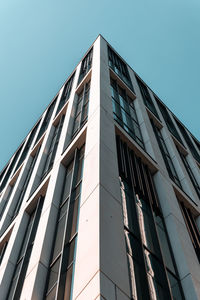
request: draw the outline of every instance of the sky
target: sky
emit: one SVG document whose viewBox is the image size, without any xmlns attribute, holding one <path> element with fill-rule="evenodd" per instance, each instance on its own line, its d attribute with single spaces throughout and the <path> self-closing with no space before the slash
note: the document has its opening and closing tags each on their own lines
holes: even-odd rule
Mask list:
<svg viewBox="0 0 200 300">
<path fill-rule="evenodd" d="M 199 94 L 200 84 L 200 0 L 194 0 L 103 0 L 99 1 L 91 0 L 36 0 L 32 1 L 28 0 L 0 0 L 0 142 L 0 170 L 2 169 L 43 112 L 99 33 L 107 40 L 192 133 L 200 141 L 200 98 Z"/>
</svg>

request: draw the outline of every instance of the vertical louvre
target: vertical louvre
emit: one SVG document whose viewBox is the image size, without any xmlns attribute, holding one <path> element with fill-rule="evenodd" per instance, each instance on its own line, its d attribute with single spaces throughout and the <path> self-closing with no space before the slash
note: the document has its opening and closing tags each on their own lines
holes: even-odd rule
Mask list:
<svg viewBox="0 0 200 300">
<path fill-rule="evenodd" d="M 172 254 L 171 249 L 165 228 L 163 225 L 163 220 L 152 178 L 149 168 L 143 163 L 125 143 L 121 141 L 119 136 L 116 136 L 119 167 L 119 171 L 121 187 L 122 203 L 124 218 L 124 228 L 127 251 L 127 257 L 129 268 L 131 292 L 133 299 L 176 299 L 176 294 L 180 295 L 178 299 L 184 299 Z M 164 249 L 166 251 L 162 253 L 159 242 L 159 238 L 164 239 L 166 244 Z M 125 154 L 125 160 L 123 157 L 123 151 Z M 174 288 L 174 282 L 176 282 L 176 288 Z M 122 169 L 126 169 L 126 177 L 124 170 Z"/>
</svg>

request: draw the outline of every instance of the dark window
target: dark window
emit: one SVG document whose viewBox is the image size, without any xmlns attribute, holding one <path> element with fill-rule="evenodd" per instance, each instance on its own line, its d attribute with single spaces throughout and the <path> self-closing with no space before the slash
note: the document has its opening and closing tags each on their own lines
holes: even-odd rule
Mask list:
<svg viewBox="0 0 200 300">
<path fill-rule="evenodd" d="M 200 145 L 199 141 L 197 141 L 193 136 L 192 138 L 193 140 L 200 152 Z"/>
<path fill-rule="evenodd" d="M 57 110 L 56 114 L 60 111 L 65 104 L 69 98 L 70 96 L 73 83 L 75 73 L 73 73 L 73 74 L 69 79 L 65 85 L 63 91 L 59 104 Z"/>
<path fill-rule="evenodd" d="M 178 151 L 182 160 L 186 170 L 188 174 L 195 189 L 200 199 L 200 188 L 198 183 L 193 173 L 189 164 L 185 155 L 179 151 L 178 147 L 177 149 Z"/>
<path fill-rule="evenodd" d="M 150 171 L 147 166 L 142 163 L 141 159 L 137 157 L 131 149 L 117 137 L 117 149 L 122 200 L 125 236 L 130 277 L 131 294 L 133 299 L 142 299 L 140 300 L 150 299 L 152 294 L 155 299 L 184 299 L 180 285 L 180 282 L 171 249 L 165 226 L 164 221 Z M 176 298 L 177 294 L 180 297 Z"/>
<path fill-rule="evenodd" d="M 78 97 L 76 105 L 76 110 L 75 112 L 74 121 L 72 133 L 72 137 L 74 137 L 85 123 L 86 123 L 88 115 L 89 96 L 90 90 L 90 82 L 89 82 L 85 84 L 82 90 L 78 95 Z"/>
<path fill-rule="evenodd" d="M 9 179 L 9 177 L 11 173 L 12 172 L 16 162 L 18 159 L 21 152 L 22 148 L 24 144 L 24 142 L 17 151 L 14 156 L 9 166 L 8 166 L 6 174 L 3 180 L 2 181 L 0 188 L 0 192 L 2 191 L 6 184 L 8 179 Z"/>
<path fill-rule="evenodd" d="M 180 205 L 185 222 L 191 239 L 193 245 L 198 259 L 200 263 L 200 232 L 196 224 L 195 218 L 190 209 L 185 206 L 183 202 L 181 202 Z"/>
<path fill-rule="evenodd" d="M 119 76 L 127 85 L 130 88 L 134 91 L 133 88 L 128 71 L 127 65 L 123 62 L 117 54 L 109 47 L 108 46 L 108 51 L 109 65 Z"/>
<path fill-rule="evenodd" d="M 179 179 L 175 168 L 173 163 L 166 145 L 161 133 L 160 129 L 154 124 L 152 120 L 151 121 L 152 127 L 153 127 L 156 138 L 162 155 L 167 169 L 169 175 L 172 180 L 181 188 L 182 188 L 181 184 Z"/>
<path fill-rule="evenodd" d="M 0 247 L 0 266 L 1 264 L 1 263 L 3 259 L 7 246 L 8 245 L 8 241 L 5 241 Z"/>
<path fill-rule="evenodd" d="M 0 178 L 0 184 L 2 179 L 3 178 L 5 173 L 6 173 L 8 166 L 8 165 L 1 171 Z"/>
<path fill-rule="evenodd" d="M 78 82 L 79 84 L 91 68 L 92 64 L 93 50 L 93 48 L 92 48 L 83 60 L 81 64 L 81 68 Z"/>
<path fill-rule="evenodd" d="M 9 187 L 10 189 L 6 198 L 4 202 L 3 201 L 2 199 L 1 201 L 1 205 L 0 220 L 5 210 L 10 198 L 12 192 L 14 187 L 15 183 L 11 186 L 9 185 L 8 189 Z"/>
<path fill-rule="evenodd" d="M 54 243 L 49 268 L 49 272 L 46 284 L 45 299 L 53 299 L 57 293 L 57 299 L 64 299 L 69 300 L 71 292 L 72 276 L 75 257 L 74 253 L 75 249 L 77 232 L 77 222 L 79 206 L 81 186 L 83 163 L 84 147 L 80 151 L 76 150 L 73 159 L 67 166 L 61 199 L 60 201 L 60 205 L 54 237 Z"/>
<path fill-rule="evenodd" d="M 144 103 L 149 110 L 159 119 L 159 117 L 153 102 L 153 100 L 152 100 L 147 87 L 140 79 L 136 76 L 137 81 L 141 92 Z"/>
<path fill-rule="evenodd" d="M 126 91 L 119 86 L 116 81 L 115 81 L 111 79 L 111 89 L 112 101 L 114 118 L 131 137 L 143 148 L 144 148 L 144 146 L 140 129 L 136 113 L 134 106 L 133 101 L 126 93 Z"/>
<path fill-rule="evenodd" d="M 178 141 L 182 144 L 182 141 L 179 134 L 178 133 L 169 114 L 169 113 L 164 105 L 155 97 L 156 100 L 159 108 L 162 114 L 167 126 L 169 131 L 176 137 Z"/>
<path fill-rule="evenodd" d="M 39 124 L 39 121 L 33 129 L 29 136 L 28 140 L 24 148 L 21 156 L 15 169 L 17 170 L 21 164 L 22 164 L 25 159 L 30 148 L 31 148 L 32 142 L 35 136 L 35 134 L 38 128 Z"/>
<path fill-rule="evenodd" d="M 19 211 L 25 194 L 29 181 L 31 176 L 37 159 L 40 149 L 40 147 L 38 147 L 38 149 L 35 155 L 32 159 L 30 167 L 27 174 L 24 182 L 20 193 L 18 198 L 14 201 L 16 201 L 16 204 L 11 217 L 11 221 L 15 218 Z"/>
<path fill-rule="evenodd" d="M 178 120 L 175 119 L 176 122 L 178 127 L 179 127 L 179 129 L 185 140 L 194 158 L 200 163 L 200 157 L 191 140 L 189 135 L 186 130 L 178 121 Z"/>
<path fill-rule="evenodd" d="M 52 168 L 56 153 L 62 128 L 65 116 L 66 115 L 62 115 L 61 120 L 60 118 L 59 124 L 55 127 L 53 136 L 49 148 L 46 159 L 44 168 L 42 173 L 42 177 L 41 178 L 43 179 L 49 171 Z"/>
<path fill-rule="evenodd" d="M 38 201 L 36 209 L 33 212 L 30 216 L 26 231 L 24 237 L 15 267 L 10 285 L 7 299 L 20 299 L 20 297 L 24 281 L 28 267 L 29 262 L 34 243 L 35 238 L 37 231 L 38 224 L 40 219 L 41 212 L 43 204 L 43 197 L 40 197 Z"/>
<path fill-rule="evenodd" d="M 50 120 L 54 109 L 56 103 L 57 97 L 56 98 L 51 104 L 48 108 L 47 110 L 41 126 L 35 142 L 35 144 L 36 144 L 46 130 L 48 126 Z"/>
</svg>

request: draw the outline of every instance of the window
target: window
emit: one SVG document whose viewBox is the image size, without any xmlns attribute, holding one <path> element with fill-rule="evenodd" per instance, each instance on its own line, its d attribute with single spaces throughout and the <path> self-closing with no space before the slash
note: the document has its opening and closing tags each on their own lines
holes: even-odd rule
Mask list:
<svg viewBox="0 0 200 300">
<path fill-rule="evenodd" d="M 79 84 L 91 68 L 92 64 L 93 51 L 93 47 L 88 53 L 84 59 L 83 60 L 81 64 L 81 68 L 79 77 L 78 84 Z"/>
<path fill-rule="evenodd" d="M 112 69 L 127 85 L 130 89 L 134 91 L 133 88 L 128 71 L 127 65 L 123 62 L 119 56 L 109 47 L 108 46 L 108 51 L 109 65 Z"/>
<path fill-rule="evenodd" d="M 144 103 L 149 110 L 159 119 L 159 117 L 153 102 L 153 100 L 152 100 L 147 87 L 140 79 L 136 76 L 137 81 L 141 92 Z"/>
<path fill-rule="evenodd" d="M 1 171 L 0 176 L 0 184 L 2 179 L 3 178 L 5 173 L 6 173 L 8 167 L 8 163 L 5 168 L 4 166 L 4 169 Z"/>
<path fill-rule="evenodd" d="M 131 137 L 143 148 L 144 148 L 144 146 L 140 129 L 136 113 L 134 106 L 133 101 L 126 93 L 126 91 L 119 86 L 116 81 L 115 81 L 111 79 L 111 89 L 112 101 L 114 118 Z"/>
<path fill-rule="evenodd" d="M 2 245 L 0 245 L 0 266 L 1 264 L 1 263 L 3 259 L 5 253 L 8 243 L 8 241 L 4 241 Z"/>
<path fill-rule="evenodd" d="M 178 127 L 179 127 L 179 129 L 185 140 L 194 158 L 200 163 L 200 157 L 192 142 L 188 133 L 186 130 L 179 121 L 175 119 L 176 122 Z"/>
<path fill-rule="evenodd" d="M 17 165 L 15 169 L 17 170 L 21 164 L 22 164 L 25 159 L 28 152 L 31 147 L 33 139 L 34 139 L 36 131 L 37 131 L 39 124 L 39 122 L 38 122 L 31 132 L 28 138 L 28 140 L 24 148 L 20 158 Z"/>
<path fill-rule="evenodd" d="M 163 158 L 169 175 L 172 180 L 181 188 L 182 188 L 181 184 L 176 171 L 173 163 L 166 145 L 159 128 L 154 124 L 152 120 L 151 119 L 151 123 L 157 140 L 161 153 Z"/>
<path fill-rule="evenodd" d="M 200 199 L 200 188 L 198 183 L 195 177 L 187 160 L 187 158 L 177 147 L 177 149 L 179 153 L 183 163 L 188 174 L 195 189 L 197 193 L 197 194 L 199 197 Z"/>
<path fill-rule="evenodd" d="M 51 104 L 48 108 L 47 110 L 41 126 L 35 142 L 35 144 L 36 144 L 46 130 L 50 121 L 54 108 L 56 103 L 57 97 L 56 98 Z"/>
<path fill-rule="evenodd" d="M 75 74 L 74 72 L 73 74 L 69 79 L 65 85 L 63 91 L 59 104 L 57 110 L 56 115 L 59 112 L 68 100 L 70 96 L 72 87 Z"/>
<path fill-rule="evenodd" d="M 77 103 L 76 104 L 76 108 L 72 133 L 72 137 L 74 137 L 85 123 L 86 123 L 88 115 L 89 94 L 90 92 L 90 82 L 89 82 L 85 84 L 82 90 L 78 95 Z"/>
<path fill-rule="evenodd" d="M 14 187 L 15 183 L 13 185 L 9 185 L 8 187 L 9 191 L 7 196 L 5 200 L 2 199 L 1 202 L 1 206 L 0 217 L 0 221 L 1 219 L 1 218 L 5 210 L 10 198 L 12 192 Z"/>
<path fill-rule="evenodd" d="M 46 284 L 45 299 L 63 299 L 68 300 L 70 299 L 72 280 L 73 269 L 75 261 L 75 249 L 77 233 L 77 225 L 79 205 L 81 190 L 83 163 L 84 147 L 79 150 L 77 149 L 74 154 L 74 157 L 67 167 L 65 177 L 58 215 L 54 237 L 54 242 L 52 254 L 49 267 L 49 272 Z"/>
<path fill-rule="evenodd" d="M 200 232 L 196 224 L 195 218 L 190 209 L 185 206 L 183 202 L 180 202 L 180 205 L 185 222 L 187 228 L 193 245 L 195 251 L 198 259 L 200 263 Z"/>
<path fill-rule="evenodd" d="M 16 204 L 11 217 L 11 221 L 16 217 L 20 209 L 25 193 L 31 176 L 37 159 L 40 149 L 40 147 L 38 147 L 38 149 L 35 155 L 32 159 L 30 167 L 27 174 L 24 182 L 20 193 L 18 198 L 16 200 Z"/>
<path fill-rule="evenodd" d="M 18 159 L 24 144 L 24 142 L 19 148 L 12 159 L 9 166 L 8 166 L 6 174 L 3 180 L 2 181 L 0 188 L 0 193 L 3 190 L 11 173 L 12 172 L 16 162 Z"/>
<path fill-rule="evenodd" d="M 142 163 L 142 162 L 128 146 L 117 137 L 117 149 L 121 190 L 123 214 L 124 218 L 124 229 L 126 244 L 130 279 L 131 293 L 133 299 L 180 299 L 184 300 L 177 271 L 168 237 L 159 203 L 153 182 L 152 176 L 148 167 Z"/>
<path fill-rule="evenodd" d="M 43 170 L 41 179 L 43 179 L 49 171 L 53 165 L 53 164 L 55 157 L 59 141 L 60 136 L 62 129 L 62 128 L 64 121 L 65 115 L 61 115 L 63 116 L 60 119 L 59 124 L 55 127 L 53 136 L 49 148 L 46 159 L 44 168 Z"/>
<path fill-rule="evenodd" d="M 167 126 L 169 131 L 170 131 L 172 135 L 173 133 L 173 137 L 174 135 L 178 141 L 182 144 L 182 141 L 179 134 L 178 133 L 175 126 L 174 125 L 170 116 L 169 113 L 164 105 L 155 97 L 156 100 L 159 108 L 162 114 Z"/>
<path fill-rule="evenodd" d="M 21 292 L 23 287 L 24 280 L 26 276 L 27 271 L 30 258 L 34 244 L 35 237 L 37 233 L 37 230 L 40 218 L 42 208 L 43 204 L 43 197 L 40 197 L 37 203 L 37 205 L 35 209 L 32 213 L 29 218 L 29 223 L 28 221 L 27 227 L 21 247 L 17 260 L 15 267 L 10 285 L 9 290 L 7 297 L 7 299 L 20 299 Z"/>
</svg>

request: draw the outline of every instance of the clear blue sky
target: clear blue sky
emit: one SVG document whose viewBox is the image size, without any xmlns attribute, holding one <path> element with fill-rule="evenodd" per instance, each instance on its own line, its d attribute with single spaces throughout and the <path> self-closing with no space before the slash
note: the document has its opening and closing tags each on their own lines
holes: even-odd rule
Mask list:
<svg viewBox="0 0 200 300">
<path fill-rule="evenodd" d="M 71 1 L 63 0 L 7 0 L 0 2 L 0 142 L 0 170 L 4 166 L 46 107 L 98 34 L 101 33 L 107 40 L 127 61 L 132 67 L 199 140 L 200 138 L 200 98 L 199 94 L 200 86 L 200 0 L 123 0 L 103 0 L 99 1 L 91 0 L 75 0 Z"/>
</svg>

